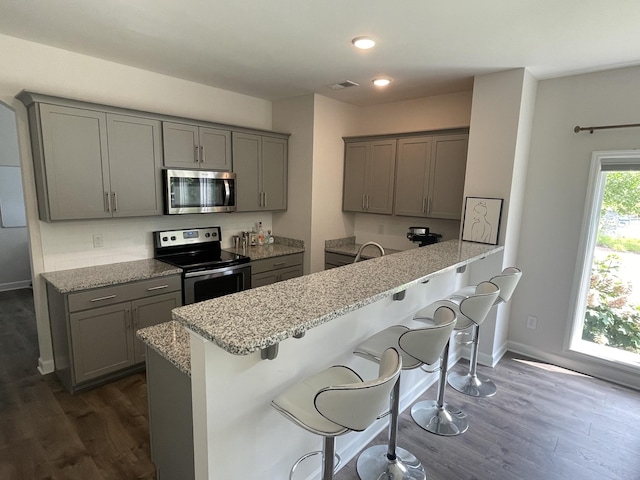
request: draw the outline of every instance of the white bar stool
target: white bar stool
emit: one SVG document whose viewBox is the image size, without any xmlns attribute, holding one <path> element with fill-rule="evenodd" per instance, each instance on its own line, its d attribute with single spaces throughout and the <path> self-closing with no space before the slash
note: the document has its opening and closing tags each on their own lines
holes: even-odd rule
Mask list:
<svg viewBox="0 0 640 480">
<path fill-rule="evenodd" d="M 358 346 L 354 353 L 376 362 L 380 362 L 381 355 L 389 347 L 397 348 L 402 357 L 402 370 L 413 369 L 425 364 L 432 365 L 438 361 L 445 345 L 447 344 L 456 322 L 456 315 L 452 309 L 442 306 L 434 313 L 434 325 L 425 328 L 413 329 L 400 325 L 390 327 L 374 335 Z M 360 479 L 365 480 L 391 479 L 396 480 L 425 480 L 426 476 L 424 468 L 414 455 L 404 449 L 397 446 L 397 436 L 399 409 L 400 377 L 394 387 L 390 400 L 390 419 L 388 444 L 372 446 L 360 454 L 356 467 Z"/>
<path fill-rule="evenodd" d="M 414 404 L 411 411 L 412 418 L 420 427 L 434 434 L 446 436 L 454 436 L 462 434 L 467 430 L 469 425 L 465 414 L 460 410 L 444 402 L 447 379 L 449 348 L 449 342 L 447 342 L 442 355 L 441 370 L 438 385 L 437 399 L 424 401 Z M 482 323 L 498 295 L 499 288 L 490 282 L 483 282 L 480 292 L 463 299 L 458 304 L 448 299 L 437 301 L 417 312 L 414 316 L 414 320 L 422 321 L 433 324 L 436 310 L 442 306 L 448 306 L 456 313 L 457 319 L 455 330 L 464 330 L 477 322 Z"/>
<path fill-rule="evenodd" d="M 383 353 L 380 363 L 378 378 L 366 382 L 355 372 L 346 366 L 334 366 L 318 373 L 289 388 L 270 403 L 273 407 L 294 423 L 311 432 L 324 437 L 323 453 L 322 480 L 332 480 L 334 472 L 335 437 L 351 431 L 362 431 L 375 421 L 384 410 L 390 393 L 400 374 L 402 359 L 396 349 L 390 348 Z M 297 465 L 312 454 L 306 454 L 295 463 L 290 472 L 290 480 Z"/>
<path fill-rule="evenodd" d="M 479 343 L 480 323 L 475 322 L 472 326 L 472 336 L 470 342 L 464 342 L 471 345 L 471 349 L 469 363 L 469 369 L 466 374 L 462 374 L 454 372 L 448 376 L 448 383 L 456 390 L 467 395 L 477 397 L 488 397 L 492 396 L 497 392 L 497 388 L 495 384 L 490 378 L 477 374 L 478 347 Z M 491 278 L 490 282 L 498 286 L 500 291 L 493 305 L 494 306 L 508 302 L 520 280 L 522 273 L 520 269 L 516 267 L 508 267 L 503 270 L 501 274 Z M 457 303 L 466 298 L 476 293 L 480 284 L 477 286 L 468 286 L 454 293 L 449 299 Z"/>
</svg>

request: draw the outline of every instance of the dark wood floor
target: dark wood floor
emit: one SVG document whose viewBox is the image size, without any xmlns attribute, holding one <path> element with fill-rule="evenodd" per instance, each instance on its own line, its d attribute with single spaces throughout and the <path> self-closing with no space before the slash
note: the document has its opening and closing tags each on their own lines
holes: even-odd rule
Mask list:
<svg viewBox="0 0 640 480">
<path fill-rule="evenodd" d="M 0 480 L 33 480 L 44 479 L 67 480 L 106 480 L 155 479 L 155 469 L 150 459 L 148 428 L 146 381 L 144 374 L 136 374 L 91 391 L 70 395 L 62 386 L 54 375 L 41 376 L 36 369 L 38 354 L 36 327 L 31 290 L 26 289 L 0 293 Z"/>
<path fill-rule="evenodd" d="M 508 354 L 495 369 L 479 368 L 498 382 L 499 394 L 489 399 L 473 399 L 447 388 L 447 400 L 467 413 L 470 420 L 470 429 L 459 437 L 441 437 L 425 432 L 414 424 L 407 411 L 401 416 L 399 443 L 417 456 L 428 470 L 428 480 L 541 480 L 640 479 L 640 393 L 635 391 L 555 367 Z M 90 391 L 73 395 L 67 394 L 54 375 L 40 376 L 35 367 L 38 354 L 35 321 L 30 289 L 0 293 L 0 480 L 7 480 L 109 480 L 152 479 L 156 476 L 149 452 L 146 383 L 144 374 L 137 374 Z M 338 473 L 337 480 L 357 479 L 352 461 Z M 435 399 L 435 385 L 422 396 Z M 378 437 L 376 443 L 385 443 L 386 432 Z M 242 476 L 238 480 L 254 480 L 257 476 Z M 454 369 L 463 370 L 465 365 L 459 363 Z"/>
</svg>

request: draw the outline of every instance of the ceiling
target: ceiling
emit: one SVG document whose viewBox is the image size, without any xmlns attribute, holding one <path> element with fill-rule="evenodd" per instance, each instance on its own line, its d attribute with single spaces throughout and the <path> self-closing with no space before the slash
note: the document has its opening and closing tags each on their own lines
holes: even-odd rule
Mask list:
<svg viewBox="0 0 640 480">
<path fill-rule="evenodd" d="M 640 1 L 631 0 L 453 0 L 163 0 L 0 0 L 0 33 L 261 98 L 275 100 L 314 92 L 356 105 L 370 105 L 472 89 L 474 75 L 525 67 L 539 79 L 640 64 Z M 368 34 L 378 40 L 375 49 L 359 52 L 351 44 L 352 37 Z M 389 75 L 394 81 L 383 91 L 370 83 L 378 75 Z M 349 79 L 361 86 L 332 91 L 329 86 Z"/>
</svg>

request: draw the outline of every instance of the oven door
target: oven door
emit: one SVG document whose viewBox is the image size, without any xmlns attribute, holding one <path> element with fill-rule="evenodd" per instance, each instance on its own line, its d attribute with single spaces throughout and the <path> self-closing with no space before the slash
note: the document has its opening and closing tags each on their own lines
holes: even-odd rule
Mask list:
<svg viewBox="0 0 640 480">
<path fill-rule="evenodd" d="M 194 272 L 188 272 L 184 274 L 184 283 L 183 287 L 184 305 L 208 300 L 251 288 L 251 269 L 250 265 L 241 265 Z"/>
<path fill-rule="evenodd" d="M 168 169 L 164 171 L 165 203 L 165 213 L 170 214 L 212 213 L 219 212 L 231 212 L 236 210 L 235 193 L 235 184 L 236 178 L 235 173 L 200 170 L 184 170 Z"/>
</svg>

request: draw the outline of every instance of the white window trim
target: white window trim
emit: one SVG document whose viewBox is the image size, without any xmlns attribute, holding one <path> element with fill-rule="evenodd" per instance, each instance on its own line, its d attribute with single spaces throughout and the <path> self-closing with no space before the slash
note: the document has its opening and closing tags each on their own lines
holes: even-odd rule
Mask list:
<svg viewBox="0 0 640 480">
<path fill-rule="evenodd" d="M 571 321 L 567 323 L 567 330 L 565 334 L 564 351 L 580 354 L 587 355 L 594 361 L 615 366 L 634 371 L 640 370 L 640 362 L 637 355 L 622 351 L 617 352 L 612 349 L 591 345 L 587 348 L 582 338 L 582 334 L 588 289 L 584 286 L 589 284 L 593 259 L 593 254 L 597 237 L 605 179 L 603 167 L 609 166 L 640 165 L 640 150 L 625 150 L 621 151 L 601 151 L 592 153 L 591 164 L 582 225 L 578 247 L 571 299 Z M 592 356 L 595 351 L 599 353 L 598 357 Z"/>
</svg>

